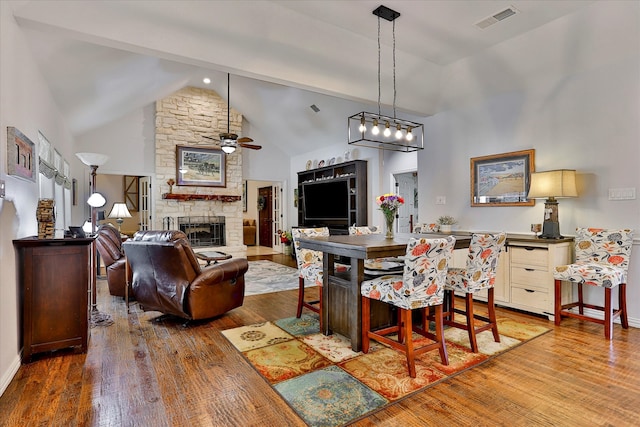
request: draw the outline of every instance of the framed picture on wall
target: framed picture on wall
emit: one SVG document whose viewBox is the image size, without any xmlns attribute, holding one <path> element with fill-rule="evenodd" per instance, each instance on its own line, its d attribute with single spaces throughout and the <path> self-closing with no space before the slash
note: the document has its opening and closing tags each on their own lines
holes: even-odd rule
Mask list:
<svg viewBox="0 0 640 427">
<path fill-rule="evenodd" d="M 9 175 L 13 175 L 31 181 L 35 181 L 35 144 L 15 127 L 7 127 L 7 171 Z"/>
<path fill-rule="evenodd" d="M 221 149 L 204 147 L 198 147 L 176 146 L 176 169 L 177 185 L 182 186 L 199 186 L 226 187 L 226 155 Z"/>
<path fill-rule="evenodd" d="M 535 149 L 471 158 L 470 162 L 471 190 L 471 206 L 532 206 L 536 203 L 534 199 L 527 199 L 531 172 L 535 172 L 534 163 Z"/>
<path fill-rule="evenodd" d="M 247 212 L 247 180 L 244 180 L 243 183 L 243 193 L 242 197 L 243 203 L 243 211 L 246 212 Z"/>
</svg>

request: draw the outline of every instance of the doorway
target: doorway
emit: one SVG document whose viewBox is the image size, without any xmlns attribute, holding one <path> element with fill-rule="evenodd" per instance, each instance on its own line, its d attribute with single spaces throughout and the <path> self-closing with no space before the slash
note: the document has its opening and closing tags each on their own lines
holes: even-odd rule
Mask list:
<svg viewBox="0 0 640 427">
<path fill-rule="evenodd" d="M 418 222 L 418 175 L 416 171 L 394 174 L 395 186 L 395 192 L 404 198 L 405 203 L 399 207 L 398 212 L 397 224 L 398 232 L 403 233 L 411 233 L 414 227 Z"/>
<path fill-rule="evenodd" d="M 258 229 L 259 239 L 259 246 L 273 247 L 273 235 L 272 231 L 273 223 L 273 190 L 271 186 L 268 187 L 262 187 L 258 188 L 258 217 L 259 225 Z"/>
</svg>

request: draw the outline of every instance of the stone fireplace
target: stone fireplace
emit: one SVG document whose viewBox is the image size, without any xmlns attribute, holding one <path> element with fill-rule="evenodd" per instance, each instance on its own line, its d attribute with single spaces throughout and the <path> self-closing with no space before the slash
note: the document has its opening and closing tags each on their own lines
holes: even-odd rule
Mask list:
<svg viewBox="0 0 640 427">
<path fill-rule="evenodd" d="M 232 252 L 246 250 L 243 241 L 242 218 L 242 150 L 238 149 L 232 154 L 226 156 L 226 187 L 190 186 L 173 186 L 171 190 L 167 181 L 171 179 L 176 180 L 176 146 L 219 148 L 217 142 L 204 138 L 204 136 L 214 137 L 227 130 L 227 103 L 213 91 L 190 87 L 186 87 L 161 100 L 156 102 L 155 165 L 156 174 L 153 186 L 154 190 L 155 216 L 151 226 L 155 229 L 183 229 L 187 235 L 191 233 L 198 244 L 192 246 L 217 246 Z M 241 134 L 242 115 L 232 109 L 230 116 L 230 132 Z"/>
</svg>

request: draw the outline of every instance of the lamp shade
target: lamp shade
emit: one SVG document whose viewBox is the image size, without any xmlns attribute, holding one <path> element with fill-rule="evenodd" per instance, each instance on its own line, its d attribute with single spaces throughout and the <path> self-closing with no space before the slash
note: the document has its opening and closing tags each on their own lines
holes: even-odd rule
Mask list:
<svg viewBox="0 0 640 427">
<path fill-rule="evenodd" d="M 76 153 L 76 157 L 78 157 L 85 165 L 90 166 L 96 166 L 98 167 L 103 165 L 109 160 L 109 156 L 103 154 L 86 152 Z"/>
<path fill-rule="evenodd" d="M 122 202 L 116 202 L 118 203 L 114 203 L 112 208 L 108 216 L 110 218 L 129 218 L 132 216 L 131 215 L 126 205 L 126 203 Z"/>
<path fill-rule="evenodd" d="M 530 187 L 528 194 L 528 198 L 559 198 L 578 197 L 575 182 L 575 170 L 570 170 L 563 169 L 532 173 Z"/>
<path fill-rule="evenodd" d="M 87 203 L 93 208 L 101 207 L 105 205 L 106 203 L 106 199 L 101 193 L 95 192 L 90 195 L 91 196 L 87 199 Z"/>
</svg>

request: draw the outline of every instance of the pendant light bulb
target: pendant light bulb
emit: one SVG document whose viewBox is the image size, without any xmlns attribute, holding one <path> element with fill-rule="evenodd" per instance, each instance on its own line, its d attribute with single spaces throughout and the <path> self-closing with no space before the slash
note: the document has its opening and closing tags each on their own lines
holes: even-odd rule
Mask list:
<svg viewBox="0 0 640 427">
<path fill-rule="evenodd" d="M 396 129 L 397 129 L 395 135 L 396 139 L 402 139 L 403 135 L 402 133 L 402 129 L 400 124 L 397 124 Z"/>
<path fill-rule="evenodd" d="M 413 139 L 412 128 L 410 127 L 408 127 L 406 135 L 406 140 L 408 141 L 412 141 Z"/>
<path fill-rule="evenodd" d="M 380 132 L 380 130 L 378 126 L 378 120 L 376 119 L 374 119 L 373 122 L 372 134 L 374 135 L 378 135 Z"/>
<path fill-rule="evenodd" d="M 362 134 L 363 133 L 366 131 L 365 119 L 366 118 L 362 117 L 360 123 L 359 130 Z"/>
<path fill-rule="evenodd" d="M 385 128 L 383 132 L 383 134 L 385 137 L 389 137 L 391 135 L 390 124 L 391 123 L 387 122 L 385 124 Z"/>
</svg>

